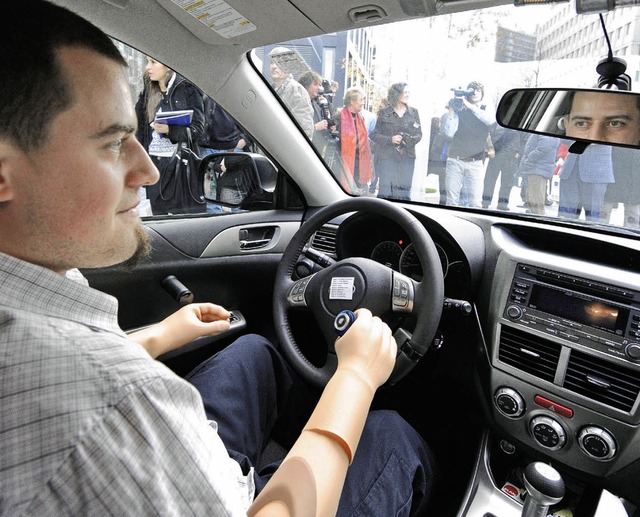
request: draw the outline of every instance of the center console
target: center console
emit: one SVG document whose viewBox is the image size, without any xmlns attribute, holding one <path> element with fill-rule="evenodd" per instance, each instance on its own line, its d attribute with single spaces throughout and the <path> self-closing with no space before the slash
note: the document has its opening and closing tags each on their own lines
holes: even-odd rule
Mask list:
<svg viewBox="0 0 640 517">
<path fill-rule="evenodd" d="M 490 373 L 493 417 L 498 425 L 509 436 L 575 469 L 602 477 L 608 476 L 636 459 L 640 438 L 638 430 L 640 421 L 640 291 L 631 286 L 640 286 L 638 275 L 610 271 L 598 265 L 579 275 L 567 260 L 557 270 L 520 258 L 502 256 L 499 271 L 510 271 L 507 281 L 495 286 L 492 294 L 491 331 L 487 344 L 487 354 L 492 367 Z"/>
<path fill-rule="evenodd" d="M 532 460 L 516 452 L 509 443 L 499 439 L 487 432 L 483 437 L 479 449 L 474 472 L 468 486 L 466 496 L 456 517 L 521 517 L 523 513 L 523 503 L 525 496 L 522 490 L 524 485 L 520 474 Z M 562 501 L 550 509 L 551 515 L 573 515 L 577 517 L 587 515 L 594 517 L 628 517 L 633 511 L 632 507 L 627 508 L 622 500 L 606 490 L 593 491 L 573 479 L 564 479 L 568 491 Z"/>
</svg>

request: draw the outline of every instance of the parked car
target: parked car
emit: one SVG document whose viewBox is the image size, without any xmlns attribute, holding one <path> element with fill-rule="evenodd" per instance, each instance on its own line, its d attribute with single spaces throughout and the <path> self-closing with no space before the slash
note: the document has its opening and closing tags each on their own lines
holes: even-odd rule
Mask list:
<svg viewBox="0 0 640 517">
<path fill-rule="evenodd" d="M 374 4 L 236 0 L 192 3 L 179 0 L 54 0 L 94 22 L 120 43 L 129 61 L 134 95 L 142 88 L 141 56 L 148 55 L 181 74 L 226 110 L 251 141 L 250 152 L 212 155 L 202 160 L 199 180 L 210 211 L 194 214 L 149 215 L 143 219 L 154 246 L 151 259 L 131 272 L 116 267 L 83 271 L 92 286 L 118 297 L 122 329 L 135 330 L 159 321 L 188 301 L 213 301 L 234 312 L 232 328 L 223 335 L 194 342 L 159 359 L 181 375 L 246 331 L 263 334 L 282 347 L 292 366 L 312 384 L 322 387 L 335 367 L 333 319 L 340 310 L 366 306 L 392 326 L 400 350 L 394 375 L 376 396 L 375 407 L 396 409 L 422 434 L 433 449 L 439 470 L 429 516 L 520 516 L 525 496 L 523 470 L 536 461 L 552 466 L 565 480 L 565 496 L 551 507 L 558 515 L 593 516 L 638 515 L 640 470 L 640 181 L 636 169 L 639 142 L 566 132 L 574 90 L 627 91 L 637 105 L 636 83 L 640 80 L 640 7 L 577 1 L 528 6 L 491 0 L 379 1 Z M 417 109 L 415 157 L 407 197 L 381 199 L 373 178 L 362 189 L 345 180 L 344 127 L 310 138 L 300 120 L 274 88 L 269 66 L 274 62 L 295 79 L 309 69 L 338 86 L 325 119 L 340 123 L 345 91 L 354 86 L 363 90 L 363 109 L 374 114 L 389 104 L 391 86 L 399 83 L 411 88 L 407 106 Z M 478 162 L 486 206 L 474 206 L 471 183 L 462 182 L 455 205 L 450 204 L 451 176 L 445 148 L 453 139 L 438 130 L 442 117 L 468 103 L 476 90 L 483 93 L 477 107 L 519 136 L 520 146 L 501 167 L 495 181 L 484 184 L 485 170 L 501 151 L 496 135 L 478 155 L 449 154 L 449 159 Z M 529 135 L 549 132 L 570 150 L 567 156 L 556 155 L 551 177 L 542 182 L 542 214 L 527 206 L 527 173 L 517 167 Z M 380 163 L 384 134 L 368 148 L 379 183 L 386 169 Z M 595 149 L 606 157 L 586 177 L 586 159 Z M 579 163 L 571 176 L 561 164 Z M 604 196 L 594 205 L 581 195 Z M 618 112 L 608 127 L 622 125 Z"/>
</svg>

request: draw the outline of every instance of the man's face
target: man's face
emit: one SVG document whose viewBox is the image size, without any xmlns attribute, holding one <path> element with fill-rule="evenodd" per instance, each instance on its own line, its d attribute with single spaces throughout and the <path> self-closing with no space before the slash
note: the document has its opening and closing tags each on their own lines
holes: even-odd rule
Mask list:
<svg viewBox="0 0 640 517">
<path fill-rule="evenodd" d="M 272 79 L 276 82 L 282 81 L 286 78 L 286 74 L 284 74 L 280 68 L 276 64 L 272 62 L 271 64 L 270 62 L 270 72 Z"/>
<path fill-rule="evenodd" d="M 12 255 L 62 273 L 72 267 L 89 268 L 112 265 L 129 259 L 139 248 L 143 233 L 138 212 L 140 186 L 157 182 L 159 175 L 147 153 L 134 136 L 136 117 L 128 85 L 122 65 L 87 49 L 63 47 L 56 54 L 72 85 L 73 105 L 52 120 L 46 140 L 37 150 L 26 153 L 11 143 L 0 140 L 0 178 L 5 184 L 1 199 L 7 205 L 0 212 L 0 249 Z"/>
<path fill-rule="evenodd" d="M 473 93 L 469 95 L 468 100 L 470 102 L 473 104 L 477 104 L 481 101 L 483 97 L 483 93 L 481 89 L 475 88 L 473 91 Z"/>
<path fill-rule="evenodd" d="M 640 145 L 640 112 L 636 95 L 617 94 L 610 92 L 577 92 L 574 97 L 570 113 L 565 119 L 566 136 L 571 137 L 625 144 Z"/>
<path fill-rule="evenodd" d="M 311 99 L 315 99 L 316 98 L 318 94 L 318 90 L 321 84 L 316 81 L 314 81 L 308 86 L 307 90 Z"/>
</svg>

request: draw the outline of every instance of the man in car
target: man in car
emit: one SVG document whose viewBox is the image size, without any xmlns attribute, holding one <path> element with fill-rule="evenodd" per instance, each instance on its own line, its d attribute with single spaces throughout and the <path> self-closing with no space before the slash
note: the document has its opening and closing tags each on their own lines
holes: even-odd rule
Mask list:
<svg viewBox="0 0 640 517">
<path fill-rule="evenodd" d="M 433 474 L 428 450 L 417 432 L 393 412 L 368 412 L 376 389 L 387 380 L 395 362 L 396 346 L 388 327 L 363 308 L 350 330 L 336 341 L 338 365 L 306 425 L 277 470 L 254 472 L 262 447 L 279 411 L 286 405 L 294 379 L 276 348 L 261 336 L 246 335 L 190 373 L 188 383 L 151 358 L 199 336 L 227 329 L 229 312 L 212 304 L 191 305 L 131 339 L 117 325 L 117 300 L 89 287 L 77 268 L 94 268 L 143 259 L 149 242 L 137 212 L 140 187 L 158 181 L 158 172 L 135 137 L 136 118 L 121 56 L 108 36 L 78 16 L 42 0 L 28 0 L 3 6 L 0 102 L 0 311 L 0 515 L 263 515 L 325 515 L 336 514 L 395 515 L 408 506 L 417 512 L 424 509 Z"/>
<path fill-rule="evenodd" d="M 570 112 L 563 120 L 566 133 L 566 136 L 591 140 L 634 145 L 640 145 L 640 105 L 638 95 L 630 95 L 608 91 L 578 91 L 573 96 Z"/>
<path fill-rule="evenodd" d="M 569 192 L 576 199 L 576 184 L 584 190 L 588 190 L 588 197 L 595 200 L 589 213 L 593 212 L 592 220 L 599 216 L 603 223 L 608 223 L 613 209 L 620 202 L 624 204 L 624 226 L 637 227 L 640 210 L 640 195 L 637 186 L 637 151 L 631 149 L 594 146 L 600 148 L 600 153 L 609 153 L 611 166 L 599 165 L 590 181 L 586 181 L 582 174 L 572 179 L 569 167 L 573 162 L 583 162 L 583 156 L 569 155 L 569 164 L 560 176 L 565 180 L 561 185 L 560 191 L 566 200 Z M 609 91 L 578 91 L 572 95 L 570 112 L 562 121 L 568 137 L 640 146 L 640 98 L 635 94 L 631 95 Z M 571 205 L 568 211 L 570 216 L 576 213 Z M 566 216 L 567 210 L 566 206 L 561 206 L 562 214 Z M 591 146 L 584 153 L 594 151 Z"/>
</svg>

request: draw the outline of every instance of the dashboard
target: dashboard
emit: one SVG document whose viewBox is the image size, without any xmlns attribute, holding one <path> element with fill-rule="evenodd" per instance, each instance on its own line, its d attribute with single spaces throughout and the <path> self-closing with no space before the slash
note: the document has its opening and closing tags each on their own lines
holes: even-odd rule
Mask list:
<svg viewBox="0 0 640 517">
<path fill-rule="evenodd" d="M 437 249 L 444 278 L 445 296 L 470 301 L 478 318 L 443 313 L 441 327 L 455 361 L 473 358 L 482 388 L 477 393 L 501 437 L 587 475 L 611 480 L 619 491 L 634 491 L 640 470 L 637 454 L 640 446 L 640 271 L 638 252 L 628 241 L 612 241 L 603 247 L 604 238 L 557 227 L 551 232 L 537 225 L 498 223 L 469 215 L 450 218 L 427 211 L 415 214 L 428 231 Z M 335 238 L 337 259 L 358 256 L 376 261 L 420 282 L 422 269 L 406 230 L 379 214 L 357 213 L 337 223 Z M 473 341 L 475 326 L 479 326 L 477 350 L 464 349 L 461 344 Z"/>
<path fill-rule="evenodd" d="M 340 225 L 337 241 L 337 258 L 358 256 L 371 259 L 420 282 L 423 275 L 422 266 L 412 243 L 406 231 L 396 223 L 376 214 L 362 213 L 351 217 Z M 452 298 L 464 298 L 469 296 L 470 273 L 468 260 L 464 252 L 454 238 L 433 220 L 424 218 L 422 221 L 434 242 L 439 257 L 445 284 L 445 295 Z"/>
</svg>

